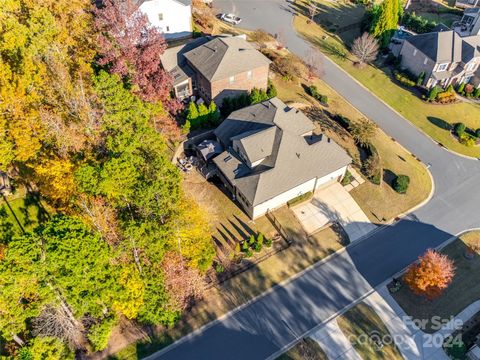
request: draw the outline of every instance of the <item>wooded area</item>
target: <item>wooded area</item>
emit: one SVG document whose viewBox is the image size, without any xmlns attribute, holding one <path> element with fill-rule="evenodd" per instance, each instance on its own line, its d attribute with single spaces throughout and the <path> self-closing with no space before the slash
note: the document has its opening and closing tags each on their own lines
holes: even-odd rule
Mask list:
<svg viewBox="0 0 480 360">
<path fill-rule="evenodd" d="M 182 192 L 181 178 L 176 167 L 170 163 L 167 142 L 176 140 L 180 133 L 173 116 L 180 108 L 180 103 L 170 97 L 171 80 L 161 67 L 160 54 L 167 48 L 163 37 L 154 27 L 148 27 L 147 17 L 134 14 L 132 2 L 105 1 L 103 9 L 95 9 L 90 0 L 4 0 L 0 9 L 0 170 L 5 171 L 19 184 L 38 191 L 54 212 L 34 230 L 14 232 L 6 217 L 0 216 L 0 344 L 6 344 L 0 351 L 24 359 L 68 359 L 77 351 L 90 352 L 105 348 L 112 329 L 122 317 L 145 324 L 173 324 L 196 297 L 201 297 L 203 288 L 202 274 L 210 267 L 215 253 L 208 223 L 198 206 Z"/>
</svg>

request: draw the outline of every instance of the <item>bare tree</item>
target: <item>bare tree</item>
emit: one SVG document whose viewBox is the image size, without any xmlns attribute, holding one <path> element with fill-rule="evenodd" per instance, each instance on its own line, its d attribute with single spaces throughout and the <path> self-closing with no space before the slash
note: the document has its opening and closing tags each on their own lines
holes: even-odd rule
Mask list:
<svg viewBox="0 0 480 360">
<path fill-rule="evenodd" d="M 63 306 L 55 307 L 50 305 L 45 307 L 40 315 L 32 321 L 34 335 L 45 337 L 49 336 L 58 338 L 66 343 L 73 349 L 83 348 L 83 344 L 86 342 L 83 334 L 83 328 L 80 322 L 73 320 L 67 309 Z"/>
<path fill-rule="evenodd" d="M 378 41 L 370 34 L 365 32 L 365 33 L 356 39 L 354 41 L 352 48 L 352 52 L 359 60 L 360 64 L 370 63 L 376 59 L 378 53 L 379 47 Z"/>
<path fill-rule="evenodd" d="M 308 71 L 308 79 L 311 80 L 315 77 L 322 78 L 325 72 L 324 69 L 323 58 L 319 51 L 313 47 L 310 47 L 306 52 L 304 61 Z"/>
<path fill-rule="evenodd" d="M 353 123 L 349 126 L 349 130 L 352 136 L 356 142 L 363 146 L 367 146 L 376 135 L 377 128 L 377 124 L 365 118 L 363 118 L 358 121 Z"/>
<path fill-rule="evenodd" d="M 308 0 L 306 3 L 306 5 L 309 17 L 308 23 L 313 22 L 314 18 L 318 12 L 318 9 L 317 4 L 315 0 Z"/>
</svg>

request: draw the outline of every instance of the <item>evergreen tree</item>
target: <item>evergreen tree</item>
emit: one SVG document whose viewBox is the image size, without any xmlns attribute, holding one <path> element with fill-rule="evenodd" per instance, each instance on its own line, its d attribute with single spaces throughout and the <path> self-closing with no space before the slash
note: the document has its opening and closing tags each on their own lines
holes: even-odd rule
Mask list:
<svg viewBox="0 0 480 360">
<path fill-rule="evenodd" d="M 200 103 L 198 107 L 198 115 L 199 113 L 198 120 L 198 126 L 200 127 L 205 126 L 206 122 L 207 124 L 209 120 L 209 110 L 205 104 L 204 103 Z"/>
<path fill-rule="evenodd" d="M 220 115 L 216 105 L 213 101 L 211 101 L 208 108 L 209 116 L 209 124 L 213 126 L 219 125 L 218 124 L 220 119 Z"/>
<path fill-rule="evenodd" d="M 389 42 L 391 37 L 397 28 L 397 24 L 398 25 L 401 8 L 399 0 L 385 0 L 380 6 L 375 14 L 372 25 L 371 30 L 372 35 L 380 40 L 382 46 L 387 46 Z"/>
</svg>

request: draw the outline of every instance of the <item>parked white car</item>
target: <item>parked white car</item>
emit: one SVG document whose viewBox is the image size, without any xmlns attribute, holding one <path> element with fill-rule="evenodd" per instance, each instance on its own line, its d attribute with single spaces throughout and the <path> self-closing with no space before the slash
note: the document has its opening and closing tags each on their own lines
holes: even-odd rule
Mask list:
<svg viewBox="0 0 480 360">
<path fill-rule="evenodd" d="M 226 21 L 224 22 L 230 23 L 234 25 L 236 25 L 240 23 L 242 19 L 239 17 L 233 14 L 227 14 L 223 13 L 225 14 L 221 14 L 221 20 Z"/>
</svg>

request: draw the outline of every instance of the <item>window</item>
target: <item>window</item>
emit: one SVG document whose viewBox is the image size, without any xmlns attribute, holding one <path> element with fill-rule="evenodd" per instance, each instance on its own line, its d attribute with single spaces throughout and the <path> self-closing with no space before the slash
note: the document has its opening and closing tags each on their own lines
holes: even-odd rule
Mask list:
<svg viewBox="0 0 480 360">
<path fill-rule="evenodd" d="M 159 13 L 158 16 L 159 21 L 163 21 L 163 13 Z"/>
<path fill-rule="evenodd" d="M 414 49 L 413 54 L 414 57 L 417 53 L 417 49 Z"/>
<path fill-rule="evenodd" d="M 235 80 L 235 77 L 234 76 L 230 76 L 229 81 L 230 84 L 234 84 Z"/>
<path fill-rule="evenodd" d="M 475 63 L 472 63 L 468 64 L 468 65 L 466 70 L 469 71 L 473 70 L 474 69 L 476 64 Z"/>
<path fill-rule="evenodd" d="M 447 69 L 448 65 L 448 63 L 443 63 L 445 64 L 439 64 L 438 69 L 437 67 L 437 71 L 445 71 Z"/>
<path fill-rule="evenodd" d="M 166 26 L 166 31 L 169 32 L 170 30 L 169 26 Z"/>
<path fill-rule="evenodd" d="M 247 72 L 247 78 L 250 79 L 252 78 L 252 71 L 251 70 Z"/>
<path fill-rule="evenodd" d="M 425 66 L 428 62 L 428 58 L 426 56 L 424 60 L 424 64 Z"/>
</svg>

